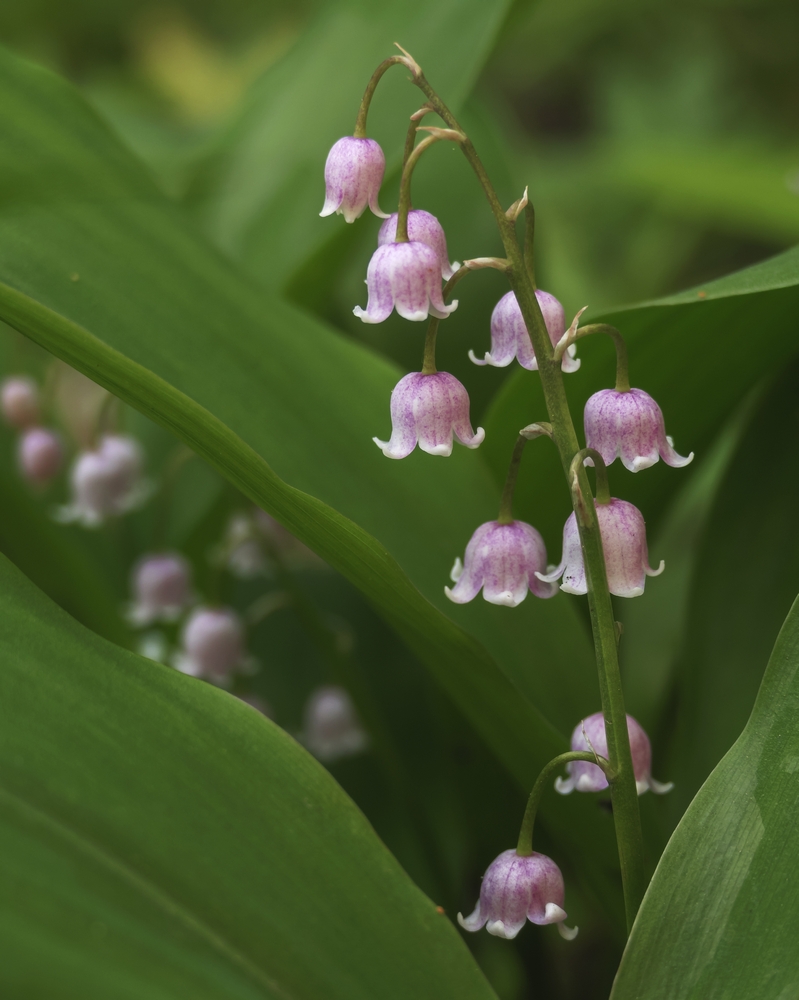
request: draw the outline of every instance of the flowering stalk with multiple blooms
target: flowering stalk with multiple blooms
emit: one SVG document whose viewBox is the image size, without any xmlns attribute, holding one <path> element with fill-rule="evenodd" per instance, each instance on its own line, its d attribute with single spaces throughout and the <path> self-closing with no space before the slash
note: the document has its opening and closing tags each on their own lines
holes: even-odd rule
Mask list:
<svg viewBox="0 0 799 1000">
<path fill-rule="evenodd" d="M 487 602 L 515 608 L 531 591 L 540 598 L 553 597 L 560 577 L 562 591 L 587 595 L 594 637 L 602 711 L 584 721 L 570 751 L 545 765 L 531 793 L 516 850 L 503 851 L 486 872 L 476 910 L 460 925 L 512 939 L 527 919 L 539 924 L 556 923 L 565 938 L 575 934 L 565 928 L 564 883 L 556 863 L 532 849 L 533 826 L 539 798 L 553 770 L 567 763 L 571 778 L 559 781 L 560 792 L 610 786 L 629 929 L 646 888 L 638 797 L 642 789 L 669 790 L 651 779 L 651 749 L 645 732 L 626 714 L 617 653 L 619 635 L 610 596 L 634 597 L 643 593 L 645 579 L 664 570 L 649 565 L 643 515 L 630 503 L 610 496 L 606 467 L 619 457 L 632 472 L 644 469 L 660 459 L 675 467 L 687 464 L 667 437 L 660 407 L 644 391 L 630 388 L 626 348 L 620 332 L 603 324 L 579 328 L 580 311 L 567 331 L 563 307 L 553 295 L 536 288 L 534 251 L 535 214 L 527 192 L 505 211 L 467 134 L 428 82 L 416 61 L 401 49 L 402 55 L 385 61 L 372 76 L 361 106 L 354 136 L 364 139 L 367 112 L 377 83 L 391 64 L 406 65 L 426 102 L 411 118 L 404 154 L 398 211 L 383 223 L 367 274 L 368 305 L 354 311 L 364 322 L 382 322 L 394 309 L 408 320 L 429 319 L 421 371 L 404 376 L 391 397 L 392 434 L 389 442 L 374 439 L 387 457 L 404 458 L 416 447 L 439 457 L 451 455 L 453 437 L 473 449 L 485 438 L 483 430 L 472 431 L 467 390 L 452 375 L 436 370 L 435 353 L 439 322 L 453 313 L 457 303 L 445 304 L 457 281 L 474 269 L 491 266 L 506 274 L 511 290 L 498 302 L 491 319 L 491 347 L 482 360 L 469 351 L 474 364 L 504 367 L 516 359 L 522 368 L 539 373 L 549 420 L 523 428 L 514 450 L 497 520 L 479 526 L 452 570 L 453 588 L 445 588 L 447 597 L 458 604 L 473 600 L 481 590 Z M 428 212 L 411 208 L 410 182 L 413 169 L 426 149 L 442 138 L 457 142 L 481 184 L 500 231 L 505 258 L 474 258 L 459 268 L 449 262 L 445 234 L 437 219 Z M 548 568 L 544 541 L 534 527 L 512 517 L 512 496 L 525 440 L 547 435 L 557 448 L 574 507 L 564 527 L 563 562 Z M 586 448 L 581 449 L 564 390 L 563 374 L 577 370 L 576 340 L 593 333 L 611 334 L 617 347 L 617 386 L 592 396 L 585 408 Z M 353 216 L 369 202 L 376 211 L 376 187 L 349 204 Z M 421 127 L 416 122 L 434 112 L 445 127 Z M 516 221 L 525 214 L 524 244 L 517 239 Z M 591 493 L 586 466 L 596 469 L 596 494 Z M 339 198 L 327 176 L 329 205 Z M 330 153 L 335 162 L 342 149 L 339 142 Z M 417 131 L 431 133 L 415 146 Z"/>
</svg>

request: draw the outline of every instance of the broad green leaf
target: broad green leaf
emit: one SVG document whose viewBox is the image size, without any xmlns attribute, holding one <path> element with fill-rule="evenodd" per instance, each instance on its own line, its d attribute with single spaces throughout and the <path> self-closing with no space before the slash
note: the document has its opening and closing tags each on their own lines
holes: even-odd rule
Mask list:
<svg viewBox="0 0 799 1000">
<path fill-rule="evenodd" d="M 324 770 L 284 732 L 230 695 L 122 650 L 76 624 L 0 556 L 0 647 L 2 651 L 0 753 L 3 777 L 0 786 L 0 927 L 0 980 L 5 994 L 49 997 L 290 998 L 458 997 L 489 998 L 493 995 L 449 920 L 417 889 L 376 836 L 364 817 Z"/>
<path fill-rule="evenodd" d="M 703 786 L 677 828 L 661 860 L 638 915 L 612 992 L 612 1000 L 722 1000 L 769 1000 L 793 997 L 799 992 L 799 881 L 795 864 L 799 846 L 799 730 L 795 724 L 799 707 L 799 603 L 795 603 L 777 639 L 752 715 L 740 737 Z"/>
<path fill-rule="evenodd" d="M 793 249 L 761 264 L 680 295 L 591 318 L 617 325 L 629 345 L 631 383 L 649 392 L 663 408 L 667 429 L 681 454 L 705 450 L 743 397 L 765 374 L 796 354 L 799 349 L 794 320 L 799 303 L 799 249 Z M 486 457 L 491 461 L 497 478 L 504 474 L 504 459 L 495 444 L 529 421 L 546 418 L 539 384 L 520 370 L 506 382 L 487 419 Z M 650 524 L 655 524 L 692 470 L 672 470 L 661 463 L 634 476 L 617 462 L 609 469 L 612 494 L 637 504 Z M 526 511 L 554 547 L 568 508 L 542 507 L 536 484 L 557 474 L 557 459 L 548 448 L 530 449 L 534 457 L 522 471 L 517 495 L 522 517 Z M 565 378 L 577 427 L 581 430 L 583 404 L 591 393 L 613 384 L 613 350 L 609 338 L 594 337 L 578 345 L 583 367 Z M 652 552 L 653 559 L 668 558 L 668 552 Z M 657 579 L 649 584 L 657 589 Z"/>
<path fill-rule="evenodd" d="M 477 454 L 460 450 L 447 462 L 416 454 L 400 464 L 383 459 L 368 438 L 387 429 L 389 394 L 399 375 L 396 369 L 297 310 L 255 288 L 209 248 L 66 84 L 7 55 L 0 65 L 5 162 L 0 161 L 4 190 L 16 196 L 0 209 L 0 317 L 174 433 L 362 589 L 417 654 L 522 786 L 529 789 L 541 764 L 564 747 L 564 733 L 596 704 L 595 682 L 585 630 L 565 600 L 528 601 L 513 613 L 480 602 L 442 614 L 431 602 L 445 606 L 443 588 L 452 562 L 479 523 L 495 515 L 498 493 Z M 568 851 L 593 860 L 583 873 L 601 882 L 600 895 L 613 907 L 619 888 L 609 875 L 615 864 L 610 828 L 601 836 L 575 817 L 594 815 L 586 803 L 571 802 L 547 812 Z M 461 621 L 490 648 L 462 630 Z"/>
<path fill-rule="evenodd" d="M 705 534 L 698 548 L 689 601 L 690 611 L 680 654 L 677 687 L 678 720 L 674 735 L 674 773 L 680 778 L 671 809 L 685 805 L 743 728 L 756 696 L 772 640 L 799 589 L 799 527 L 796 516 L 799 499 L 799 473 L 793 457 L 799 420 L 799 365 L 794 363 L 766 388 L 734 454 L 709 515 Z"/>
<path fill-rule="evenodd" d="M 322 5 L 319 17 L 282 61 L 267 72 L 246 97 L 241 113 L 220 140 L 198 178 L 194 198 L 209 233 L 228 253 L 246 260 L 249 271 L 270 288 L 279 288 L 301 261 L 341 232 L 317 216 L 325 194 L 321 168 L 331 145 L 341 136 L 351 134 L 364 88 L 377 65 L 396 52 L 394 41 L 409 50 L 456 109 L 467 96 L 510 5 L 509 0 L 487 4 L 478 0 L 387 0 L 379 5 L 363 0 L 340 0 Z M 409 117 L 423 102 L 421 94 L 407 82 L 408 70 L 395 66 L 379 86 L 369 121 L 370 134 L 382 144 L 391 169 L 401 153 Z"/>
</svg>

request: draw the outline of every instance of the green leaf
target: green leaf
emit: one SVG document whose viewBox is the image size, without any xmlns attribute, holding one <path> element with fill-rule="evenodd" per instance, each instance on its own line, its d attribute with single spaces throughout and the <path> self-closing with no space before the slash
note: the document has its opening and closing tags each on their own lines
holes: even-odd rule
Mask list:
<svg viewBox="0 0 799 1000">
<path fill-rule="evenodd" d="M 387 0 L 378 6 L 365 0 L 340 0 L 322 5 L 320 15 L 287 57 L 266 73 L 248 94 L 241 113 L 222 137 L 197 179 L 193 196 L 209 234 L 229 253 L 246 261 L 249 270 L 269 288 L 279 288 L 302 261 L 342 232 L 317 216 L 325 194 L 321 168 L 329 149 L 340 136 L 351 134 L 363 92 L 375 67 L 396 52 L 395 40 L 411 52 L 456 111 L 467 96 L 510 5 L 509 0 L 487 4 L 479 0 Z M 379 86 L 369 118 L 369 132 L 385 148 L 389 169 L 399 163 L 409 116 L 424 102 L 420 92 L 408 84 L 408 70 L 395 66 Z"/>
<path fill-rule="evenodd" d="M 794 363 L 766 388 L 732 458 L 708 517 L 707 529 L 698 549 L 688 605 L 690 609 L 680 656 L 677 689 L 679 720 L 674 737 L 674 773 L 679 779 L 671 809 L 683 807 L 732 743 L 746 722 L 755 699 L 772 640 L 799 589 L 799 470 L 792 459 L 799 422 L 799 365 Z"/>
<path fill-rule="evenodd" d="M 170 430 L 359 587 L 401 635 L 521 785 L 528 790 L 543 763 L 565 747 L 565 732 L 596 705 L 595 683 L 586 631 L 566 601 L 528 601 L 514 612 L 478 601 L 466 608 L 453 608 L 442 594 L 449 568 L 477 525 L 495 515 L 498 493 L 477 454 L 461 450 L 445 462 L 418 454 L 398 464 L 382 458 L 369 439 L 388 428 L 388 398 L 398 370 L 289 305 L 258 290 L 208 247 L 69 87 L 49 74 L 5 55 L 0 62 L 0 125 L 6 138 L 0 169 L 0 189 L 18 194 L 0 210 L 0 317 Z M 618 912 L 619 894 L 611 823 L 598 832 L 583 820 L 594 813 L 587 803 L 574 801 L 544 810 L 544 818 L 602 900 Z M 447 617 L 435 605 L 449 605 Z"/>
<path fill-rule="evenodd" d="M 325 771 L 284 732 L 232 696 L 122 650 L 76 624 L 0 556 L 0 699 L 4 715 L 0 735 L 0 879 L 3 884 L 0 906 L 0 980 L 5 994 L 58 997 L 314 998 L 490 997 L 494 996 L 449 920 L 417 889 L 375 835 L 365 818 Z"/>
<path fill-rule="evenodd" d="M 742 734 L 697 795 L 674 834 L 662 858 L 639 913 L 615 983 L 611 1000 L 679 1000 L 700 997 L 710 1000 L 756 1000 L 796 996 L 799 991 L 799 882 L 796 867 L 799 839 L 799 732 L 796 721 L 799 710 L 799 601 L 793 607 L 779 635 L 751 717 Z"/>
</svg>

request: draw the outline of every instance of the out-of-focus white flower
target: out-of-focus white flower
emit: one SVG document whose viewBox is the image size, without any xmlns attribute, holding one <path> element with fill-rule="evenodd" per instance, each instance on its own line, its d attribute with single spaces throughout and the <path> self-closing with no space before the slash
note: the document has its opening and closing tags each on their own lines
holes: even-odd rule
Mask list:
<svg viewBox="0 0 799 1000">
<path fill-rule="evenodd" d="M 175 622 L 192 600 L 190 583 L 191 569 L 186 559 L 177 552 L 143 556 L 137 563 L 132 574 L 133 603 L 128 610 L 127 618 L 135 627 L 143 627 L 157 621 Z"/>
<path fill-rule="evenodd" d="M 180 650 L 173 659 L 173 665 L 183 673 L 210 681 L 221 686 L 227 686 L 234 673 L 252 673 L 254 668 L 254 661 L 246 654 L 244 625 L 239 615 L 230 608 L 201 607 L 194 608 L 183 627 Z"/>
<path fill-rule="evenodd" d="M 140 506 L 149 497 L 150 487 L 142 476 L 143 454 L 139 443 L 131 437 L 119 435 L 103 435 L 96 449 L 80 453 L 74 462 L 70 475 L 72 502 L 56 511 L 56 519 L 65 523 L 75 521 L 86 527 L 97 527 L 110 517 L 122 515 Z"/>
<path fill-rule="evenodd" d="M 0 409 L 6 422 L 15 428 L 22 429 L 33 426 L 39 422 L 40 416 L 39 394 L 36 382 L 28 376 L 11 376 L 4 380 L 0 389 Z"/>
<path fill-rule="evenodd" d="M 308 749 L 322 762 L 332 762 L 340 758 L 357 754 L 364 750 L 368 743 L 368 738 L 361 726 L 349 694 L 342 688 L 335 686 L 325 686 L 314 691 L 305 705 L 303 740 Z"/>
<path fill-rule="evenodd" d="M 37 486 L 44 486 L 57 476 L 63 464 L 64 454 L 60 436 L 48 428 L 34 427 L 23 432 L 18 440 L 17 457 L 19 470 L 24 479 Z"/>
</svg>

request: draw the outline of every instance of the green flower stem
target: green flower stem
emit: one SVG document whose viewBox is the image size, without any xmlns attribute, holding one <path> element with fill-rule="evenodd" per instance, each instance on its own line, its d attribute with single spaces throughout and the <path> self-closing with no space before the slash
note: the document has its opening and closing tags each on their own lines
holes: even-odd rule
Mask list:
<svg viewBox="0 0 799 1000">
<path fill-rule="evenodd" d="M 527 272 L 534 290 L 537 288 L 535 274 L 535 260 L 534 247 L 535 225 L 535 208 L 529 200 L 525 208 L 525 229 L 524 252 L 524 260 L 527 268 Z"/>
<path fill-rule="evenodd" d="M 397 226 L 395 242 L 408 242 L 407 221 L 408 214 L 411 208 L 411 179 L 413 171 L 422 154 L 433 144 L 444 139 L 452 140 L 456 137 L 448 130 L 440 130 L 422 140 L 409 154 L 404 164 L 400 185 Z"/>
<path fill-rule="evenodd" d="M 419 124 L 426 114 L 431 113 L 433 110 L 425 106 L 415 113 L 411 118 L 406 136 L 402 164 L 402 170 L 403 172 L 408 160 L 414 148 L 416 137 L 418 132 Z"/>
<path fill-rule="evenodd" d="M 628 356 L 626 344 L 622 335 L 615 327 L 607 324 L 590 324 L 578 329 L 569 338 L 568 342 L 558 344 L 555 353 L 556 359 L 560 360 L 568 346 L 581 338 L 595 334 L 605 334 L 612 337 L 616 351 L 616 378 L 615 391 L 620 392 L 630 392 L 630 385 L 628 371 Z"/>
<path fill-rule="evenodd" d="M 596 475 L 596 482 L 595 499 L 598 504 L 603 505 L 610 503 L 611 498 L 606 465 L 602 457 L 595 449 L 586 448 L 575 454 L 570 467 L 570 482 L 575 482 L 578 470 L 584 463 L 586 458 L 590 458 L 593 462 Z"/>
<path fill-rule="evenodd" d="M 618 660 L 616 629 L 595 506 L 583 499 L 592 496 L 584 467 L 579 465 L 572 493 L 585 564 L 589 607 L 598 670 L 601 705 L 605 720 L 610 766 L 615 777 L 610 783 L 628 929 L 632 926 L 647 884 L 643 856 L 643 844 L 637 794 L 626 722 L 626 714 Z M 514 223 L 508 219 L 481 161 L 470 139 L 465 134 L 460 146 L 483 188 L 498 225 L 509 265 L 508 277 L 532 340 L 538 362 L 542 387 L 564 473 L 570 480 L 570 466 L 579 446 L 564 387 L 560 362 L 553 359 L 553 349 L 516 236 Z M 414 79 L 430 105 L 449 127 L 463 132 L 454 116 L 420 72 Z"/>
<path fill-rule="evenodd" d="M 513 521 L 512 508 L 512 501 L 523 451 L 528 439 L 520 433 L 515 444 L 501 498 L 498 519 L 499 524 L 508 524 Z"/>
<path fill-rule="evenodd" d="M 367 86 L 360 105 L 353 134 L 355 138 L 365 138 L 368 112 L 373 97 L 378 84 L 387 70 L 392 66 L 398 64 L 408 65 L 408 59 L 403 56 L 392 56 L 382 62 L 374 72 Z"/>
<path fill-rule="evenodd" d="M 437 317 L 431 316 L 429 321 L 425 339 L 422 374 L 435 374 L 437 370 L 435 362 L 436 340 L 440 321 Z M 463 264 L 444 285 L 442 292 L 443 300 L 446 302 L 453 289 L 462 278 L 473 270 L 468 264 Z"/>
<path fill-rule="evenodd" d="M 549 761 L 541 771 L 530 793 L 521 826 L 516 851 L 517 855 L 524 857 L 529 856 L 533 853 L 532 843 L 535 820 L 539 803 L 543 793 L 549 783 L 552 773 L 572 761 L 585 761 L 595 764 L 601 768 L 609 779 L 612 772 L 608 761 L 601 757 L 589 751 L 571 751 L 562 754 Z"/>
</svg>

